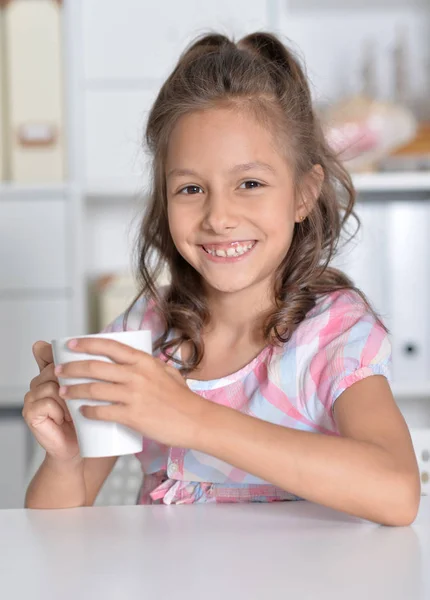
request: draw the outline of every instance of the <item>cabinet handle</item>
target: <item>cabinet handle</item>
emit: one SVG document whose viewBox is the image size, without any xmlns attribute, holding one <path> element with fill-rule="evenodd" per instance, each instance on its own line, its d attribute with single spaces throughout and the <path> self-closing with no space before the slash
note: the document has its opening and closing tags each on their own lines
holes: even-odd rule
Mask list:
<svg viewBox="0 0 430 600">
<path fill-rule="evenodd" d="M 403 353 L 411 356 L 414 355 L 418 354 L 419 350 L 418 346 L 415 343 L 411 342 L 407 342 L 403 347 Z"/>
</svg>

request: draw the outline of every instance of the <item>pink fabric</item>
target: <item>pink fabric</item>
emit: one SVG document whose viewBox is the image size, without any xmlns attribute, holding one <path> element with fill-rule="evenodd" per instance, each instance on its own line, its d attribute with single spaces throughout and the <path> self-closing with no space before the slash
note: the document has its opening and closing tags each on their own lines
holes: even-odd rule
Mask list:
<svg viewBox="0 0 430 600">
<path fill-rule="evenodd" d="M 238 371 L 219 379 L 209 381 L 187 380 L 187 384 L 192 391 L 213 402 L 280 426 L 326 435 L 339 435 L 333 412 L 335 402 L 345 389 L 364 378 L 375 375 L 390 376 L 391 347 L 386 333 L 355 292 L 334 292 L 319 298 L 316 305 L 297 328 L 289 342 L 280 346 L 268 346 L 247 365 Z M 273 501 L 297 499 L 297 497 L 272 485 L 250 473 L 245 472 L 214 457 L 191 449 L 169 448 L 151 440 L 144 440 L 142 451 L 137 456 L 141 462 L 144 481 L 138 503 L 176 503 Z M 150 329 L 155 342 L 162 332 L 162 323 L 153 304 L 140 299 L 133 308 L 141 329 Z M 110 327 L 110 331 L 123 330 L 122 314 Z"/>
</svg>

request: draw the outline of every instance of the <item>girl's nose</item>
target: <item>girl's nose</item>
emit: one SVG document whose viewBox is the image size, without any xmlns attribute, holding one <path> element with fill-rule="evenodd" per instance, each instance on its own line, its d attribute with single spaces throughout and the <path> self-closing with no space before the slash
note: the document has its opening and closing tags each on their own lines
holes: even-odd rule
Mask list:
<svg viewBox="0 0 430 600">
<path fill-rule="evenodd" d="M 239 221 L 238 216 L 235 211 L 232 199 L 227 196 L 229 195 L 217 194 L 209 194 L 205 204 L 205 212 L 203 220 L 203 229 L 218 234 L 222 234 L 227 230 L 237 228 Z"/>
</svg>

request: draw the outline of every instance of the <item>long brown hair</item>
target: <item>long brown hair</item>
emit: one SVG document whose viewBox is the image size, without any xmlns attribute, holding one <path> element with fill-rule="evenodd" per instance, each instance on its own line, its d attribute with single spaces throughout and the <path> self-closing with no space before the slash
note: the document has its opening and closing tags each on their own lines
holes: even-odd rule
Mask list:
<svg viewBox="0 0 430 600">
<path fill-rule="evenodd" d="M 168 140 L 173 127 L 181 116 L 190 112 L 225 105 L 251 111 L 282 139 L 282 132 L 289 134 L 280 142 L 293 163 L 297 187 L 314 165 L 320 165 L 325 176 L 318 200 L 306 220 L 296 225 L 290 248 L 274 276 L 276 308 L 265 320 L 263 330 L 267 343 L 285 343 L 316 302 L 318 296 L 338 290 L 355 289 L 369 307 L 364 296 L 343 273 L 329 266 L 337 248 L 346 221 L 352 216 L 355 196 L 351 177 L 328 146 L 313 108 L 309 87 L 303 70 L 294 54 L 274 35 L 267 33 L 253 33 L 235 43 L 223 35 L 209 34 L 198 39 L 182 54 L 177 65 L 161 89 L 150 112 L 146 132 L 146 142 L 152 157 L 152 185 L 148 207 L 141 226 L 138 245 L 139 294 L 154 299 L 157 308 L 164 321 L 165 330 L 155 346 L 170 357 L 181 343 L 189 342 L 192 350 L 189 359 L 180 365 L 186 372 L 195 369 L 203 357 L 204 347 L 201 332 L 210 319 L 200 275 L 178 252 L 172 240 L 168 225 L 165 168 Z M 171 282 L 166 292 L 160 295 L 156 285 L 157 276 L 165 265 L 170 272 Z M 175 339 L 167 338 L 171 331 L 175 332 Z"/>
</svg>

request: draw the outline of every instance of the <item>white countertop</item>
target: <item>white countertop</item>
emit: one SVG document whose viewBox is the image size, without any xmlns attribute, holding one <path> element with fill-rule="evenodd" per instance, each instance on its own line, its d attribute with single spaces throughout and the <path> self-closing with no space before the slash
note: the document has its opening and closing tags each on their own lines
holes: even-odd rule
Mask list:
<svg viewBox="0 0 430 600">
<path fill-rule="evenodd" d="M 321 600 L 430 600 L 430 497 L 423 497 L 419 516 L 413 526 L 402 528 L 381 527 L 307 502 L 291 502 L 271 504 L 108 507 L 48 511 L 8 510 L 0 511 L 0 597 L 5 600 L 133 600 L 195 599 L 214 600 L 269 600 L 273 598 Z"/>
</svg>

